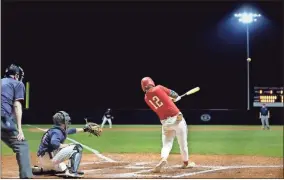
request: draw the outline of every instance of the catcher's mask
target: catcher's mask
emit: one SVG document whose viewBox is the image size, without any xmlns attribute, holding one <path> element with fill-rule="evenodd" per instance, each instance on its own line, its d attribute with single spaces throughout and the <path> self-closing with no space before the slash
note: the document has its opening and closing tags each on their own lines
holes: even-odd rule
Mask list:
<svg viewBox="0 0 284 180">
<path fill-rule="evenodd" d="M 7 68 L 6 68 L 5 72 L 5 76 L 3 77 L 9 77 L 11 75 L 18 76 L 18 80 L 21 81 L 23 81 L 24 77 L 24 73 L 23 69 L 19 66 L 14 65 L 16 64 L 12 64 Z"/>
<path fill-rule="evenodd" d="M 69 114 L 64 111 L 60 111 L 53 116 L 53 120 L 55 125 L 59 126 L 63 124 L 64 124 L 66 129 L 68 129 L 68 128 L 71 123 L 71 119 L 69 115 Z M 58 115 L 59 113 L 61 116 L 60 118 Z"/>
</svg>

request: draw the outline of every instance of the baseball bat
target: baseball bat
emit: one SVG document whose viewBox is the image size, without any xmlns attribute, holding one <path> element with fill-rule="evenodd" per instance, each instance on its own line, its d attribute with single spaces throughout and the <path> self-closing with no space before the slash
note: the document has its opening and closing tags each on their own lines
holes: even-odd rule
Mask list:
<svg viewBox="0 0 284 180">
<path fill-rule="evenodd" d="M 184 96 L 193 94 L 199 91 L 200 89 L 201 88 L 198 87 L 194 88 L 188 91 L 182 95 L 181 96 L 181 97 L 185 97 Z"/>
<path fill-rule="evenodd" d="M 176 100 L 176 103 L 178 101 L 183 97 L 187 95 L 190 95 L 195 93 L 199 91 L 201 89 L 198 87 L 196 87 L 188 91 L 182 95 L 181 95 L 179 100 Z"/>
</svg>

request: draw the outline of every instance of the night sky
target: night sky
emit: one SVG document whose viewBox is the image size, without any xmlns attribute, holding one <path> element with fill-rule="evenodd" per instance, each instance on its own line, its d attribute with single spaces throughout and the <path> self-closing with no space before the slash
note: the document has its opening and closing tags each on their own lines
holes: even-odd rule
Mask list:
<svg viewBox="0 0 284 180">
<path fill-rule="evenodd" d="M 100 108 L 127 109 L 148 108 L 145 103 L 140 81 L 145 76 L 150 76 L 157 84 L 161 84 L 182 94 L 188 90 L 197 86 L 201 88 L 200 92 L 179 102 L 179 108 L 200 109 L 226 108 L 231 109 L 246 109 L 246 41 L 245 26 L 232 17 L 245 4 L 229 3 L 191 3 L 94 3 L 6 3 L 2 4 L 2 60 L 1 73 L 8 64 L 13 63 L 21 65 L 25 71 L 25 80 L 31 83 L 30 107 L 32 111 L 43 111 L 52 112 L 63 109 L 72 111 L 91 110 Z M 248 4 L 264 16 L 251 27 L 251 80 L 252 86 L 283 86 L 283 36 L 283 6 L 276 2 Z"/>
</svg>

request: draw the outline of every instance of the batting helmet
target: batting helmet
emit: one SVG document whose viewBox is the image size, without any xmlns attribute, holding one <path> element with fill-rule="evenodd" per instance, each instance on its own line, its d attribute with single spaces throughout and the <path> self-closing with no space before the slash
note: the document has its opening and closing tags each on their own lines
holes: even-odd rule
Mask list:
<svg viewBox="0 0 284 180">
<path fill-rule="evenodd" d="M 66 125 L 66 129 L 67 127 L 67 126 L 71 124 L 71 119 L 69 115 L 69 114 L 64 111 L 60 111 L 56 113 L 53 117 L 53 121 L 55 125 L 59 126 L 63 124 Z"/>
<path fill-rule="evenodd" d="M 19 66 L 17 66 L 13 64 L 11 64 L 7 69 L 6 67 L 5 73 L 5 77 L 7 77 L 11 75 L 18 75 L 19 77 L 19 81 L 22 81 L 24 77 L 24 73 L 23 69 Z"/>
<path fill-rule="evenodd" d="M 151 78 L 149 77 L 144 77 L 141 81 L 141 86 L 144 92 L 146 91 L 146 89 L 149 85 L 154 86 L 155 86 L 155 84 Z"/>
</svg>

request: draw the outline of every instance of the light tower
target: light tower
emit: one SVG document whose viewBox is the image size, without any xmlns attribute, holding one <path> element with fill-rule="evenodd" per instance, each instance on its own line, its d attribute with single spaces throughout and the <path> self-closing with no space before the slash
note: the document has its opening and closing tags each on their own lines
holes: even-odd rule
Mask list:
<svg viewBox="0 0 284 180">
<path fill-rule="evenodd" d="M 250 13 L 246 12 L 242 12 L 244 13 L 239 13 L 234 15 L 239 21 L 240 22 L 246 25 L 246 39 L 247 47 L 246 45 L 247 53 L 247 88 L 247 110 L 250 110 L 250 66 L 249 66 L 251 61 L 250 54 L 249 37 L 249 27 L 252 23 L 257 21 L 257 17 L 258 18 L 262 16 L 259 14 Z"/>
</svg>

